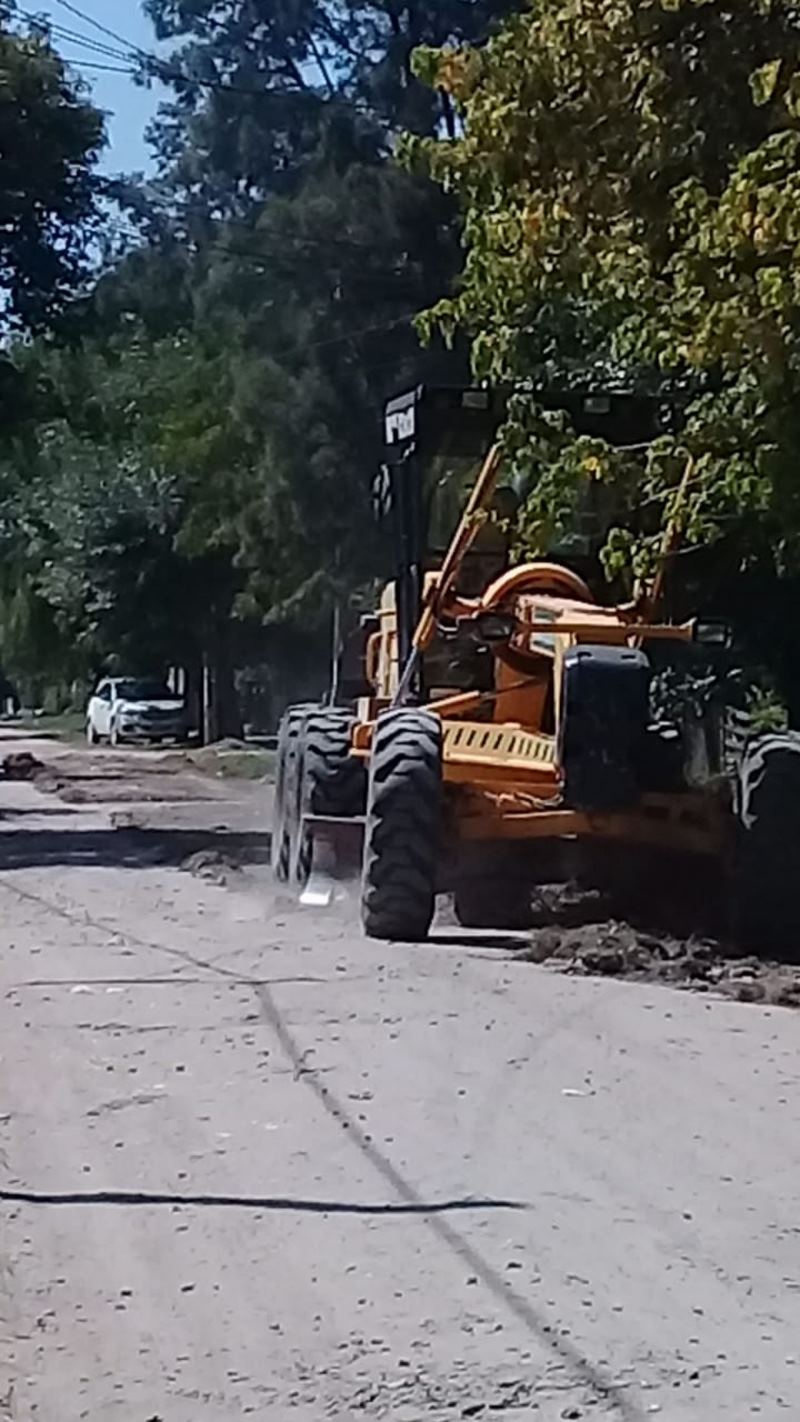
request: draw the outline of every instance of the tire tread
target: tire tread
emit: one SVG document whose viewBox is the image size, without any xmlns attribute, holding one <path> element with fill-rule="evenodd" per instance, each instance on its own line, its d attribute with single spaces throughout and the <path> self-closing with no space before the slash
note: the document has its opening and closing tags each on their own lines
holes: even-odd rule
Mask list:
<svg viewBox="0 0 800 1422">
<path fill-rule="evenodd" d="M 797 884 L 800 879 L 800 735 L 796 731 L 761 735 L 746 746 L 739 769 L 738 786 L 738 828 L 736 890 L 736 918 L 740 937 L 756 952 L 771 952 L 800 963 L 800 902 L 797 895 Z"/>
<path fill-rule="evenodd" d="M 362 887 L 362 920 L 367 936 L 382 940 L 420 941 L 427 936 L 434 913 L 442 817 L 442 732 L 440 718 L 425 710 L 399 710 L 384 713 L 377 722 L 372 751 Z"/>
</svg>

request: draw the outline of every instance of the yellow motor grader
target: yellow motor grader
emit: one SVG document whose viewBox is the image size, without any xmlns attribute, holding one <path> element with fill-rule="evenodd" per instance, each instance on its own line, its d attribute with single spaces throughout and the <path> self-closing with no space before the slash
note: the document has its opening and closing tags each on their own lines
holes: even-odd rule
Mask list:
<svg viewBox="0 0 800 1422">
<path fill-rule="evenodd" d="M 429 934 L 438 892 L 451 892 L 459 922 L 471 928 L 521 927 L 530 919 L 532 891 L 559 852 L 586 842 L 702 859 L 738 869 L 740 922 L 750 938 L 763 932 L 765 942 L 793 931 L 794 906 L 774 891 L 782 876 L 775 860 L 786 825 L 783 785 L 800 781 L 799 741 L 789 733 L 747 742 L 740 727 L 731 744 L 719 735 L 701 776 L 690 774 L 679 728 L 654 724 L 651 703 L 652 670 L 665 656 L 693 644 L 725 641 L 723 624 L 658 621 L 661 577 L 634 602 L 609 607 L 599 602 L 579 569 L 552 561 L 511 564 L 506 522 L 513 500 L 499 482 L 502 460 L 494 443 L 475 471 L 476 434 L 490 435 L 499 418 L 488 391 L 431 391 L 422 387 L 390 403 L 386 412 L 387 461 L 376 495 L 396 524 L 397 568 L 365 630 L 362 693 L 353 707 L 292 707 L 280 726 L 273 860 L 276 874 L 320 902 L 315 865 L 327 875 L 348 834 L 358 843 L 361 861 L 361 910 L 365 932 L 376 939 L 418 941 Z M 616 424 L 653 437 L 664 414 L 655 404 L 595 393 L 571 396 L 573 421 L 590 432 L 606 433 Z M 674 533 L 666 534 L 662 568 L 673 553 Z M 426 461 L 426 440 L 437 452 Z"/>
</svg>

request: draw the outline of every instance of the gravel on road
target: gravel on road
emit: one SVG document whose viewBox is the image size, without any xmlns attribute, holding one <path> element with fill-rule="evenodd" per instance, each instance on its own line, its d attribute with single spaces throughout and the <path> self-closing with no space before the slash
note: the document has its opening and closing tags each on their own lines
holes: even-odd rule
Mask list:
<svg viewBox="0 0 800 1422">
<path fill-rule="evenodd" d="M 798 1412 L 800 1285 L 800 1102 L 796 1015 L 784 1009 L 545 969 L 498 941 L 443 928 L 422 948 L 364 942 L 347 903 L 320 917 L 273 893 L 260 864 L 222 886 L 185 873 L 130 823 L 114 829 L 112 801 L 65 805 L 26 781 L 0 783 L 0 1219 L 0 1419 L 30 1422 L 229 1422 L 237 1417 L 441 1422 L 458 1417 L 700 1422 L 788 1419 Z M 215 811 L 225 824 L 236 816 L 221 797 Z M 166 804 L 160 831 L 176 827 Z"/>
</svg>

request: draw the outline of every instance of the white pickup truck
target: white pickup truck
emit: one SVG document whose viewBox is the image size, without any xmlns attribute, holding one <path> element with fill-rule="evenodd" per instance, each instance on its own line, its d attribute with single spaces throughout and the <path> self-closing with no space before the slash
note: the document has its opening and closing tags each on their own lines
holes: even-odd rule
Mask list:
<svg viewBox="0 0 800 1422">
<path fill-rule="evenodd" d="M 88 703 L 86 722 L 88 744 L 95 745 L 106 739 L 113 747 L 125 741 L 158 742 L 168 739 L 181 740 L 187 737 L 188 723 L 186 706 L 183 699 L 158 680 L 122 677 L 101 679 Z"/>
</svg>

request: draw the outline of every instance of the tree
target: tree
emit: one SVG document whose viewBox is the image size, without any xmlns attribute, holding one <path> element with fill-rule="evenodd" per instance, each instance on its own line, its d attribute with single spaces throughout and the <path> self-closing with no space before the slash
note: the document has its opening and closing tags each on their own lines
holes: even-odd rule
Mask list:
<svg viewBox="0 0 800 1422">
<path fill-rule="evenodd" d="M 45 649 L 51 675 L 65 679 L 91 675 L 112 657 L 140 670 L 177 662 L 193 670 L 213 652 L 221 624 L 228 622 L 242 579 L 235 569 L 236 537 L 222 513 L 227 498 L 237 508 L 236 471 L 246 465 L 246 443 L 228 412 L 220 357 L 207 354 L 187 336 L 156 341 L 129 330 L 115 343 L 89 342 L 63 350 L 38 343 L 17 359 L 38 395 L 35 417 L 10 446 L 0 464 L 3 493 L 3 577 L 0 595 L 5 626 L 4 651 L 13 670 L 30 673 Z M 205 518 L 212 532 L 198 541 L 194 525 Z"/>
<path fill-rule="evenodd" d="M 796 467 L 800 435 L 800 29 L 794 7 L 751 0 L 699 4 L 678 0 L 537 0 L 480 50 L 461 47 L 418 56 L 417 73 L 450 94 L 460 111 L 464 130 L 454 142 L 427 139 L 407 144 L 407 156 L 460 196 L 464 214 L 466 255 L 460 291 L 431 310 L 426 328 L 469 333 L 475 373 L 501 383 L 601 376 L 622 386 L 680 387 L 694 397 L 681 435 L 656 441 L 645 463 L 568 433 L 522 398 L 513 407 L 506 438 L 518 471 L 534 482 L 523 525 L 523 544 L 535 551 L 570 523 L 589 483 L 606 485 L 619 509 L 604 550 L 608 570 L 639 575 L 652 566 L 665 520 L 677 512 L 690 548 L 717 544 L 713 565 L 722 580 L 749 567 L 796 570 L 800 559 L 800 486 Z M 679 510 L 677 490 L 688 452 L 694 460 L 687 498 Z"/>
<path fill-rule="evenodd" d="M 459 258 L 454 206 L 433 184 L 402 171 L 391 159 L 400 124 L 426 134 L 454 123 L 449 98 L 432 94 L 410 72 L 414 44 L 477 37 L 509 0 L 445 0 L 407 5 L 325 0 L 152 0 L 149 9 L 175 50 L 167 61 L 141 61 L 174 89 L 154 128 L 160 175 L 145 186 L 117 184 L 113 194 L 142 236 L 125 255 L 97 243 L 103 266 L 60 325 L 59 340 L 15 349 L 15 369 L 32 402 L 20 434 L 0 465 L 7 491 L 6 568 L 18 570 L 0 594 L 18 665 L 34 663 L 33 644 L 66 669 L 119 655 L 129 659 L 281 660 L 294 666 L 328 637 L 333 605 L 355 599 L 387 565 L 370 507 L 370 484 L 381 460 L 380 407 L 386 395 L 429 374 L 463 373 L 463 352 L 419 351 L 413 316 L 448 292 Z"/>
<path fill-rule="evenodd" d="M 386 395 L 429 374 L 463 374 L 463 358 L 440 350 L 421 355 L 412 324 L 414 313 L 447 292 L 459 260 L 452 203 L 431 184 L 403 173 L 390 161 L 394 135 L 404 123 L 428 134 L 452 119 L 449 99 L 433 95 L 412 75 L 410 55 L 418 42 L 478 37 L 509 5 L 507 0 L 451 0 L 404 5 L 306 0 L 302 3 L 150 0 L 148 8 L 161 38 L 176 40 L 176 49 L 161 71 L 176 93 L 155 127 L 164 170 L 155 196 L 195 255 L 192 277 L 195 328 L 228 349 L 238 416 L 262 443 L 261 470 L 239 521 L 242 564 L 249 573 L 240 605 L 254 615 L 328 618 L 331 603 L 380 570 L 382 558 L 370 507 L 370 482 L 381 461 L 380 408 Z"/>
<path fill-rule="evenodd" d="M 103 121 L 41 31 L 25 35 L 12 31 L 8 5 L 0 2 L 0 293 L 6 324 L 20 330 L 36 330 L 51 323 L 68 298 L 79 288 L 87 273 L 87 249 L 97 215 L 98 181 L 92 169 L 104 142 Z"/>
<path fill-rule="evenodd" d="M 417 46 L 482 41 L 498 20 L 518 6 L 519 0 L 359 0 L 203 0 L 145 0 L 160 39 L 182 41 L 160 73 L 176 90 L 176 101 L 164 117 L 161 133 L 168 161 L 174 162 L 186 139 L 187 170 L 198 176 L 197 159 L 208 175 L 239 166 L 249 181 L 239 196 L 259 191 L 268 173 L 268 190 L 290 191 L 307 162 L 313 163 L 327 140 L 335 150 L 338 124 L 359 113 L 366 134 L 376 126 L 384 138 L 403 129 L 426 134 L 453 120 L 448 93 L 433 94 L 413 73 L 411 58 Z"/>
</svg>

